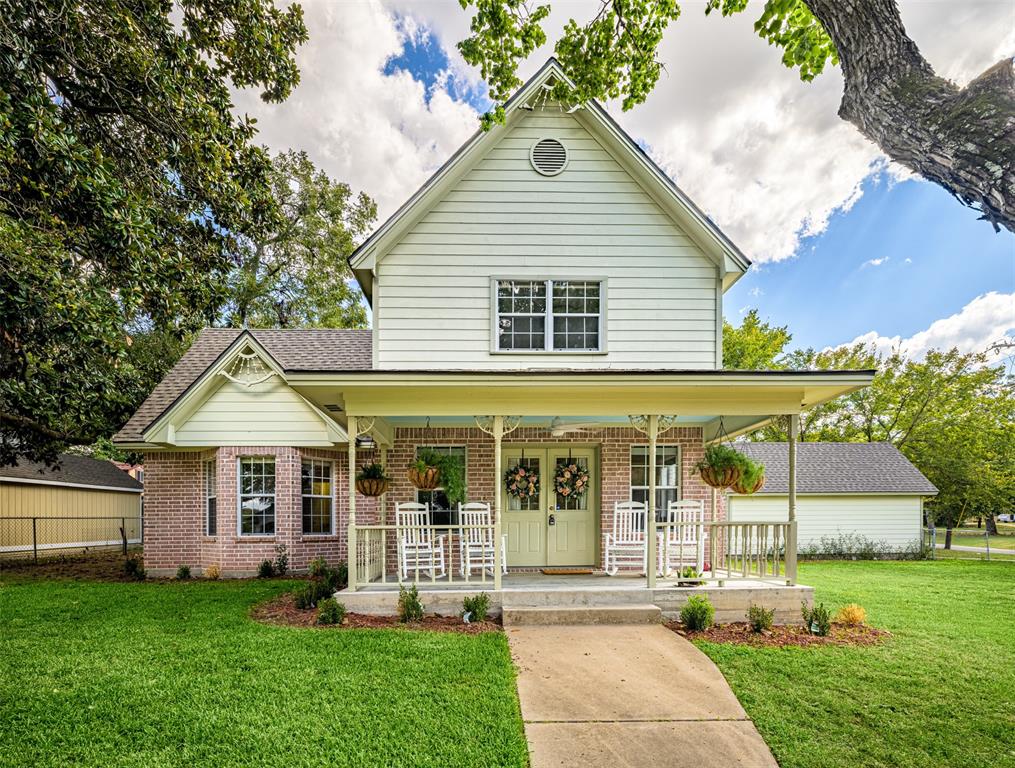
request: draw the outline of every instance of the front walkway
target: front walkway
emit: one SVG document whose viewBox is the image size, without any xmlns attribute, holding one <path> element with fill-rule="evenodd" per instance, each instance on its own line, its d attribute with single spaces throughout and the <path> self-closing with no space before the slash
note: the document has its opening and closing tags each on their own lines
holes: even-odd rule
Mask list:
<svg viewBox="0 0 1015 768">
<path fill-rule="evenodd" d="M 640 766 L 714 768 L 779 768 L 768 748 L 715 665 L 691 644 L 663 626 L 597 626 L 529 626 L 508 628 L 508 638 L 518 673 L 518 688 L 532 768 L 578 766 L 619 768 Z"/>
</svg>

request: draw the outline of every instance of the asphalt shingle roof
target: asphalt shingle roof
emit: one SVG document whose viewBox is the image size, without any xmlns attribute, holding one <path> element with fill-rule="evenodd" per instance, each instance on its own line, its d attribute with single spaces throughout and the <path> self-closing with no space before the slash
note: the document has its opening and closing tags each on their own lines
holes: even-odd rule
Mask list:
<svg viewBox="0 0 1015 768">
<path fill-rule="evenodd" d="M 285 370 L 346 371 L 369 370 L 372 366 L 372 338 L 370 329 L 251 329 L 250 333 L 278 363 Z M 241 329 L 207 328 L 201 331 L 191 346 L 114 438 L 118 442 L 141 442 L 143 432 L 196 381 L 242 333 Z"/>
<path fill-rule="evenodd" d="M 804 442 L 797 445 L 797 492 L 804 494 L 824 494 L 877 493 L 931 495 L 938 493 L 936 487 L 896 448 L 888 443 L 856 443 Z M 788 447 L 786 443 L 736 443 L 734 448 L 765 466 L 766 484 L 759 494 L 788 494 Z"/>
<path fill-rule="evenodd" d="M 0 467 L 0 477 L 5 478 L 41 481 L 74 485 L 87 485 L 139 491 L 143 489 L 143 485 L 111 462 L 73 454 L 59 454 L 59 468 L 49 468 L 45 464 L 21 460 L 17 465 Z"/>
</svg>

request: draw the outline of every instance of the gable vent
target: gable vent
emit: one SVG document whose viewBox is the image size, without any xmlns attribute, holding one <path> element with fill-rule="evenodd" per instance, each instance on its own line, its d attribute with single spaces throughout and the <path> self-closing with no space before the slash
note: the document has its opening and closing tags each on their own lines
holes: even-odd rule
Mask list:
<svg viewBox="0 0 1015 768">
<path fill-rule="evenodd" d="M 532 147 L 530 153 L 530 161 L 535 170 L 544 175 L 551 176 L 561 173 L 566 167 L 568 160 L 568 153 L 566 148 L 560 141 L 550 138 L 538 140 Z"/>
</svg>

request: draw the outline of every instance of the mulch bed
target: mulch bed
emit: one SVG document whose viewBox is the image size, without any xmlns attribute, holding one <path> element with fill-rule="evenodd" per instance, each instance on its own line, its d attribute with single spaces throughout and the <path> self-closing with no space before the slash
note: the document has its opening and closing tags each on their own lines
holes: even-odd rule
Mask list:
<svg viewBox="0 0 1015 768">
<path fill-rule="evenodd" d="M 666 622 L 667 627 L 691 640 L 700 640 L 717 643 L 749 645 L 760 647 L 863 646 L 876 645 L 891 636 L 890 632 L 865 625 L 853 626 L 833 622 L 829 636 L 819 636 L 811 634 L 801 625 L 778 625 L 767 631 L 757 634 L 752 632 L 749 625 L 745 622 L 716 625 L 707 630 L 694 632 L 686 631 L 679 622 Z"/>
<path fill-rule="evenodd" d="M 0 564 L 0 576 L 23 578 L 87 580 L 92 581 L 121 582 L 134 581 L 124 572 L 124 556 L 120 550 L 112 551 L 108 550 L 83 554 L 49 555 L 42 557 L 36 565 L 31 557 L 3 560 Z M 131 550 L 131 554 L 140 557 L 140 551 Z"/>
<path fill-rule="evenodd" d="M 493 620 L 466 624 L 458 617 L 427 615 L 419 623 L 401 623 L 397 617 L 347 613 L 344 622 L 338 626 L 321 626 L 316 623 L 317 609 L 301 609 L 296 607 L 294 593 L 285 593 L 277 597 L 257 605 L 251 611 L 251 617 L 257 621 L 268 624 L 308 628 L 327 629 L 389 628 L 470 634 L 479 634 L 488 632 L 501 631 L 501 624 Z"/>
</svg>

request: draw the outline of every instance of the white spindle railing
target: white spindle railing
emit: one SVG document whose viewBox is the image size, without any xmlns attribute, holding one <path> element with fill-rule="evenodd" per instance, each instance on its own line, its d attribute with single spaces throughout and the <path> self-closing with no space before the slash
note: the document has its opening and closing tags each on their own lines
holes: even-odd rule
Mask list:
<svg viewBox="0 0 1015 768">
<path fill-rule="evenodd" d="M 737 580 L 772 581 L 783 583 L 796 583 L 795 558 L 792 562 L 786 553 L 796 550 L 790 523 L 762 521 L 728 521 L 702 522 L 691 521 L 687 522 L 656 522 L 658 546 L 660 550 L 657 568 L 665 574 L 679 576 L 680 567 L 694 566 L 704 572 L 695 580 L 721 582 Z M 709 566 L 702 570 L 702 564 Z"/>
</svg>

